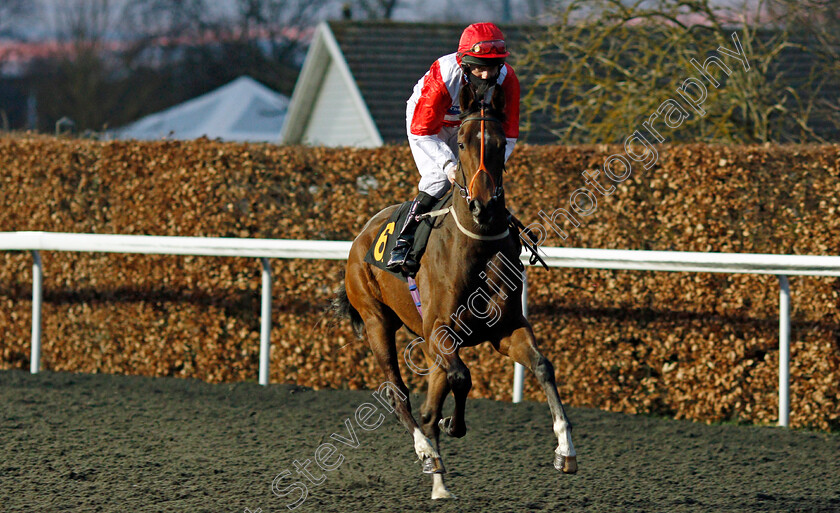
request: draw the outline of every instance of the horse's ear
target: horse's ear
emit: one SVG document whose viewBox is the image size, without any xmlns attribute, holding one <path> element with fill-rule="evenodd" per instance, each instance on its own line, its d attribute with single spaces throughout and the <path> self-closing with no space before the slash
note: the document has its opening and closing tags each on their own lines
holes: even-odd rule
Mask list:
<svg viewBox="0 0 840 513">
<path fill-rule="evenodd" d="M 467 83 L 462 86 L 459 94 L 459 102 L 462 115 L 466 114 L 475 110 L 474 105 L 476 101 L 475 92 L 472 86 Z"/>
<path fill-rule="evenodd" d="M 505 97 L 504 92 L 501 85 L 497 84 L 494 88 L 491 99 L 491 109 L 499 119 L 504 119 L 505 113 Z"/>
</svg>

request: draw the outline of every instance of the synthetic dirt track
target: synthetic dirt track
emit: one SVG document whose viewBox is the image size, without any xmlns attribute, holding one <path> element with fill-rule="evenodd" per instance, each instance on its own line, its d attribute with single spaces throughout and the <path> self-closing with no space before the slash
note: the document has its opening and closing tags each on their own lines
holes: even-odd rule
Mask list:
<svg viewBox="0 0 840 513">
<path fill-rule="evenodd" d="M 840 511 L 840 435 L 767 427 L 702 424 L 568 407 L 581 471 L 575 476 L 562 475 L 552 468 L 554 441 L 547 405 L 540 403 L 509 404 L 485 400 L 469 401 L 467 413 L 468 433 L 464 439 L 442 439 L 442 454 L 448 470 L 448 488 L 460 498 L 444 502 L 430 500 L 431 478 L 421 474 L 409 436 L 391 415 L 377 428 L 366 432 L 355 425 L 354 410 L 364 402 L 374 402 L 369 391 L 314 391 L 290 385 L 259 386 L 253 383 L 213 385 L 193 380 L 43 372 L 36 376 L 20 371 L 0 371 L 0 512 L 160 511 L 165 512 L 282 512 L 299 494 L 283 498 L 271 494 L 271 483 L 277 475 L 288 469 L 294 477 L 281 481 L 284 487 L 299 479 L 293 461 L 313 460 L 318 445 L 332 440 L 345 459 L 338 469 L 327 473 L 309 466 L 314 478 L 327 477 L 319 486 L 308 483 L 309 496 L 295 512 L 362 512 L 655 511 Z M 354 449 L 330 439 L 332 432 L 349 438 L 345 420 L 352 423 L 359 446 Z M 413 411 L 419 411 L 419 396 L 412 396 Z"/>
</svg>

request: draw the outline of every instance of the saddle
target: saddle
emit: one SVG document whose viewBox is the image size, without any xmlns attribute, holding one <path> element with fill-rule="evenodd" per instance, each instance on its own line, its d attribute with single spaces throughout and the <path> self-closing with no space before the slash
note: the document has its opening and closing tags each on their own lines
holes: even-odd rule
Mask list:
<svg viewBox="0 0 840 513">
<path fill-rule="evenodd" d="M 386 264 L 398 237 L 400 228 L 404 223 L 412 202 L 408 201 L 401 204 L 397 210 L 380 226 L 377 236 L 365 256 L 364 261 L 374 266 L 392 273 L 404 281 L 410 277 L 401 271 L 394 272 L 387 269 Z M 411 258 L 419 262 L 425 250 L 432 229 L 436 226 L 434 218 L 424 218 L 418 226 L 414 235 L 414 241 L 410 253 Z M 431 210 L 437 210 L 447 207 L 453 197 L 451 192 L 440 199 Z"/>
</svg>

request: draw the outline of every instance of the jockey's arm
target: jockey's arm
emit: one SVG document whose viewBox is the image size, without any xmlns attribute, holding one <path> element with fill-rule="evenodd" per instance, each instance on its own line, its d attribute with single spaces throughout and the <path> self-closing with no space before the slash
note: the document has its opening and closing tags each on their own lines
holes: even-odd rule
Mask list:
<svg viewBox="0 0 840 513">
<path fill-rule="evenodd" d="M 507 161 L 513 151 L 514 147 L 519 135 L 520 88 L 518 79 L 513 69 L 510 65 L 505 65 L 506 76 L 501 86 L 505 96 L 505 120 L 503 124 L 503 128 L 506 137 L 505 162 Z"/>
<path fill-rule="evenodd" d="M 415 95 L 419 92 L 413 109 L 409 109 L 408 128 L 408 139 L 421 175 L 444 173 L 451 182 L 454 178 L 458 160 L 452 149 L 447 143 L 441 133 L 444 127 L 444 121 L 446 110 L 452 106 L 452 100 L 448 91 L 441 78 L 439 62 L 435 62 L 431 68 L 418 85 L 421 89 L 415 89 Z M 418 152 L 423 154 L 424 158 L 418 158 Z"/>
<path fill-rule="evenodd" d="M 447 176 L 451 183 L 454 179 L 458 159 L 449 146 L 441 139 L 436 135 L 419 135 L 409 134 L 409 143 L 412 148 L 420 151 L 428 157 L 434 164 L 436 168 L 443 171 Z M 423 165 L 422 161 L 415 158 L 418 168 Z M 421 174 L 430 170 L 420 169 Z"/>
</svg>

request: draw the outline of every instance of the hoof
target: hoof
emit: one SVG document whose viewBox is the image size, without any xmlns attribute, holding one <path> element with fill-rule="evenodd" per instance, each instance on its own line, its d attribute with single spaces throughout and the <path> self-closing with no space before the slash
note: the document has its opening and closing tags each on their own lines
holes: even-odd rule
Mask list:
<svg viewBox="0 0 840 513">
<path fill-rule="evenodd" d="M 447 473 L 443 465 L 441 458 L 426 457 L 423 461 L 422 468 L 422 472 L 428 474 L 440 474 Z"/>
<path fill-rule="evenodd" d="M 458 438 L 465 436 L 466 432 L 465 426 L 462 430 L 457 430 L 453 427 L 452 422 L 452 416 L 441 419 L 439 422 L 439 426 L 441 430 L 449 436 L 453 437 Z"/>
<path fill-rule="evenodd" d="M 440 499 L 457 499 L 457 496 L 445 489 L 441 491 L 434 490 L 431 495 L 431 499 L 435 500 Z"/>
<path fill-rule="evenodd" d="M 561 471 L 566 474 L 574 474 L 577 472 L 578 468 L 576 460 L 576 456 L 570 456 L 566 457 L 559 454 L 555 453 L 554 467 L 559 471 Z"/>
</svg>

